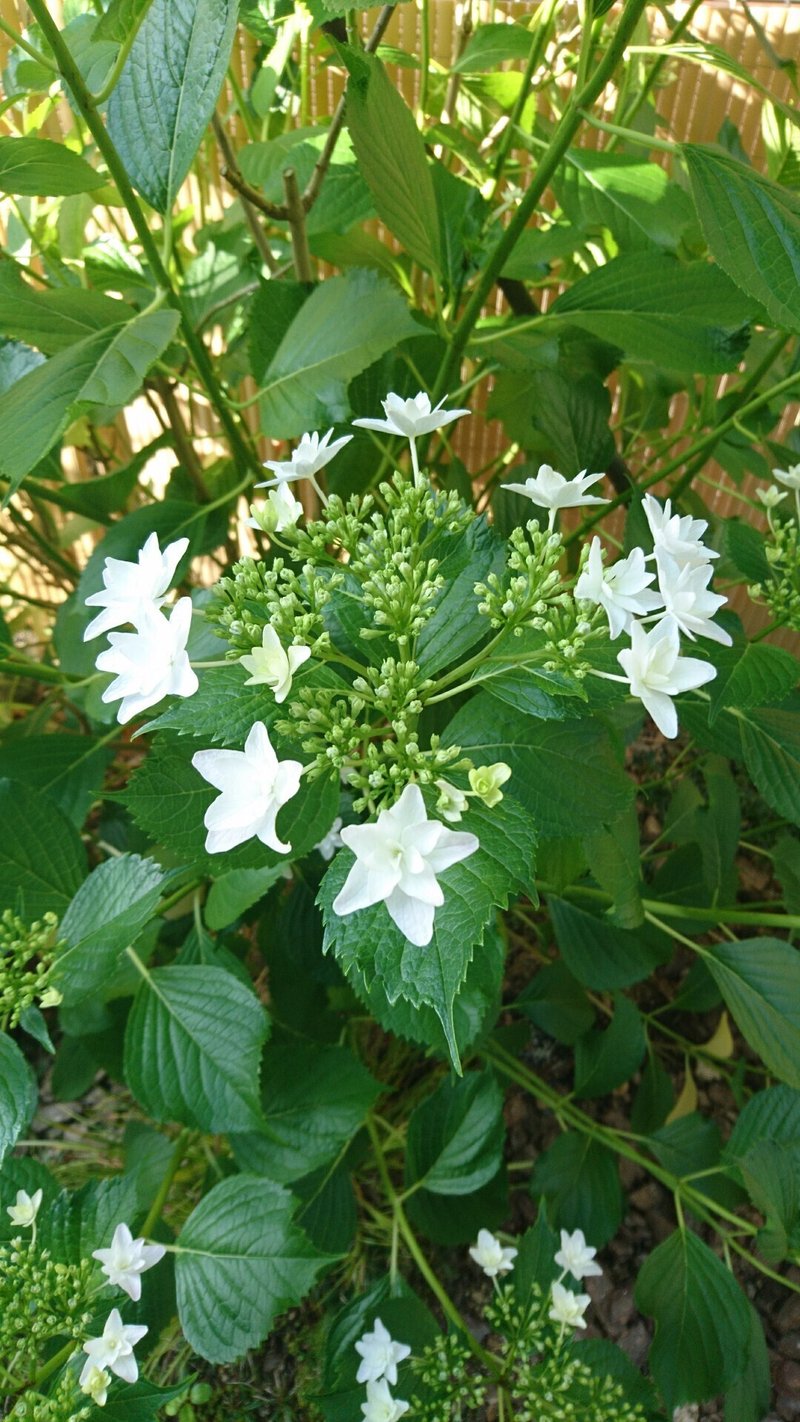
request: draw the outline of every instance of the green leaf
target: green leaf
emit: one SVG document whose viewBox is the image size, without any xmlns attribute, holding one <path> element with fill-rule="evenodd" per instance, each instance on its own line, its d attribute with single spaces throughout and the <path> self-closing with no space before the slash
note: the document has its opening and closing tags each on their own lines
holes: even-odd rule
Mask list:
<svg viewBox="0 0 800 1422">
<path fill-rule="evenodd" d="M 271 850 L 255 837 L 225 854 L 207 854 L 204 847 L 206 835 L 203 820 L 205 811 L 218 794 L 190 763 L 195 746 L 159 740 L 131 779 L 123 798 L 136 824 L 150 835 L 153 841 L 172 850 L 186 861 L 202 866 L 215 876 L 236 868 L 260 868 L 285 862 L 288 856 Z M 298 793 L 278 812 L 277 827 L 282 840 L 292 846 L 292 858 L 302 858 L 327 833 L 338 811 L 339 785 L 332 778 L 310 782 L 304 778 Z"/>
<path fill-rule="evenodd" d="M 310 295 L 307 284 L 285 279 L 261 280 L 251 303 L 248 323 L 249 335 L 249 363 L 250 373 L 260 386 L 279 347 L 289 328 Z"/>
<path fill-rule="evenodd" d="M 647 930 L 631 931 L 620 928 L 609 920 L 598 918 L 569 902 L 551 895 L 548 901 L 556 939 L 563 959 L 572 974 L 587 987 L 598 990 L 624 987 L 644 979 L 671 954 L 671 949 L 659 936 Z"/>
<path fill-rule="evenodd" d="M 766 643 L 750 642 L 743 647 L 739 645 L 728 648 L 715 648 L 712 659 L 717 669 L 717 677 L 708 685 L 711 704 L 709 723 L 713 724 L 719 712 L 729 706 L 742 711 L 771 702 L 779 702 L 796 686 L 800 672 L 797 659 L 789 652 Z"/>
<path fill-rule="evenodd" d="M 49 356 L 99 331 L 127 322 L 136 313 L 126 303 L 90 289 L 72 287 L 37 289 L 23 279 L 15 267 L 4 264 L 0 269 L 0 329 L 6 336 L 19 338 Z"/>
<path fill-rule="evenodd" d="M 155 912 L 162 894 L 166 876 L 155 862 L 132 853 L 110 859 L 99 865 L 81 885 L 60 925 L 59 936 L 67 944 L 59 953 L 53 972 L 53 981 L 62 993 L 66 1006 L 75 1006 L 89 997 L 102 996 L 104 987 L 113 975 L 121 954 L 136 938 Z"/>
<path fill-rule="evenodd" d="M 575 1051 L 575 1096 L 588 1098 L 604 1096 L 630 1078 L 638 1069 L 645 1053 L 646 1045 L 641 1016 L 633 1003 L 621 993 L 614 998 L 614 1013 L 610 1023 L 604 1030 L 593 1029 L 577 1041 Z"/>
<path fill-rule="evenodd" d="M 468 1195 L 486 1185 L 497 1173 L 501 1166 L 505 1129 L 502 1113 L 503 1095 L 492 1073 L 488 1071 L 473 1072 L 456 1081 L 444 1080 L 433 1094 L 416 1107 L 409 1120 L 405 1164 L 405 1187 L 421 1185 L 434 1194 L 449 1196 Z"/>
<path fill-rule="evenodd" d="M 762 937 L 734 942 L 718 942 L 703 949 L 703 961 L 714 979 L 732 1015 L 747 1041 L 758 1053 L 771 1072 L 790 1085 L 800 1089 L 800 956 L 797 949 L 782 941 L 771 937 Z"/>
<path fill-rule="evenodd" d="M 36 1106 L 37 1097 L 36 1084 L 28 1064 L 14 1041 L 6 1033 L 0 1033 L 0 1166 L 6 1154 L 14 1145 L 31 1118 Z"/>
<path fill-rule="evenodd" d="M 420 328 L 411 317 L 404 299 L 396 287 L 373 271 L 352 268 L 345 275 L 332 277 L 315 287 L 292 321 L 263 376 L 260 403 L 262 423 L 277 438 L 295 437 L 308 429 L 348 418 L 347 383 L 404 338 L 420 334 Z"/>
<path fill-rule="evenodd" d="M 528 417 L 533 433 L 525 441 L 526 447 L 535 447 L 539 455 L 549 454 L 565 477 L 571 478 L 587 469 L 602 470 L 609 465 L 615 454 L 615 442 L 610 430 L 611 402 L 609 390 L 597 376 L 591 373 L 568 377 L 559 371 L 541 370 L 528 372 L 526 380 L 526 397 L 529 409 Z M 518 471 L 514 469 L 511 482 L 520 482 Z M 526 501 L 526 519 L 530 517 L 531 505 Z M 514 497 L 504 493 L 503 498 Z"/>
<path fill-rule="evenodd" d="M 543 1195 L 547 1202 L 549 1220 L 558 1229 L 574 1230 L 579 1227 L 596 1247 L 601 1247 L 617 1232 L 623 1216 L 623 1200 L 616 1159 L 612 1152 L 589 1136 L 576 1131 L 562 1133 L 537 1159 L 531 1180 L 531 1193 L 536 1197 Z"/>
<path fill-rule="evenodd" d="M 263 1124 L 259 1132 L 233 1136 L 232 1145 L 239 1168 L 284 1184 L 302 1178 L 333 1160 L 362 1126 L 366 1114 L 383 1089 L 350 1051 L 342 1046 L 290 1045 L 268 1046 L 263 1058 Z"/>
<path fill-rule="evenodd" d="M 435 603 L 434 611 L 425 623 L 418 638 L 415 658 L 424 677 L 433 677 L 450 665 L 464 658 L 467 651 L 487 636 L 487 625 L 476 613 L 478 599 L 474 592 L 475 582 L 485 582 L 492 573 L 501 574 L 505 563 L 505 547 L 483 516 L 470 523 L 466 533 L 448 540 L 440 553 L 437 547 L 436 556 L 441 558 L 438 574 L 444 579 L 444 586 Z"/>
<path fill-rule="evenodd" d="M 148 723 L 148 731 L 165 728 L 174 729 L 182 736 L 192 736 L 236 748 L 241 747 L 254 723 L 260 720 L 270 727 L 282 714 L 282 707 L 277 704 L 271 690 L 263 685 L 247 686 L 247 673 L 238 660 L 223 666 L 201 671 L 199 689 L 189 700 L 178 700 L 157 718 Z M 318 664 L 306 664 L 293 677 L 293 687 L 338 687 L 344 691 L 346 685 L 330 667 Z"/>
<path fill-rule="evenodd" d="M 735 1123 L 724 1152 L 726 1159 L 735 1161 L 749 1152 L 762 1141 L 770 1141 L 800 1148 L 800 1091 L 785 1085 L 779 1085 L 757 1092 L 744 1106 Z"/>
<path fill-rule="evenodd" d="M 0 471 L 11 483 L 11 491 L 17 488 L 26 474 L 42 459 L 74 418 L 95 406 L 124 406 L 138 391 L 147 371 L 173 337 L 179 320 L 177 312 L 162 310 L 142 314 L 120 327 L 107 328 L 77 342 L 26 374 L 0 397 Z"/>
<path fill-rule="evenodd" d="M 222 968 L 170 966 L 144 972 L 130 1015 L 125 1036 L 125 1077 L 133 1093 L 151 1116 L 158 1121 L 176 1121 L 211 1133 L 258 1129 L 262 1121 L 258 1091 L 261 1048 L 268 1032 L 268 1019 L 254 994 Z"/>
<path fill-rule="evenodd" d="M 422 137 L 411 113 L 381 62 L 374 56 L 341 47 L 339 51 L 350 73 L 346 94 L 346 119 L 361 174 L 369 187 L 379 216 L 413 259 L 426 269 L 435 273 L 441 271 L 441 258 L 438 213 L 432 178 Z"/>
<path fill-rule="evenodd" d="M 154 0 L 142 22 L 108 106 L 108 130 L 135 186 L 153 207 L 164 213 L 171 208 L 213 113 L 229 61 L 238 15 L 238 0 Z"/>
<path fill-rule="evenodd" d="M 493 71 L 506 59 L 527 60 L 533 41 L 531 32 L 524 25 L 501 23 L 479 24 L 470 36 L 464 49 L 452 67 L 453 72 L 467 74 Z"/>
<path fill-rule="evenodd" d="M 49 797 L 26 785 L 5 778 L 0 780 L 0 903 L 9 906 L 29 923 L 51 910 L 62 915 L 86 874 L 86 859 L 84 847 L 77 831 Z"/>
<path fill-rule="evenodd" d="M 765 1223 L 758 1236 L 759 1251 L 770 1264 L 778 1263 L 789 1254 L 791 1236 L 800 1221 L 800 1147 L 791 1148 L 773 1141 L 762 1141 L 737 1162 L 752 1203 L 764 1215 Z"/>
<path fill-rule="evenodd" d="M 786 833 L 775 844 L 773 852 L 773 871 L 783 890 L 783 896 L 786 908 L 789 913 L 796 914 L 800 913 L 800 840 Z"/>
<path fill-rule="evenodd" d="M 112 753 L 94 738 L 67 734 L 62 730 L 57 734 L 28 736 L 11 740 L 0 746 L 0 775 L 19 780 L 46 793 L 79 829 L 83 824 L 92 800 L 98 797 L 102 787 L 104 772 Z"/>
<path fill-rule="evenodd" d="M 118 1175 L 108 1178 L 90 1180 L 78 1190 L 62 1190 L 52 1203 L 46 1217 L 39 1219 L 43 1240 L 55 1259 L 64 1262 L 77 1262 L 90 1256 L 93 1249 L 109 1245 L 118 1222 L 125 1220 L 132 1226 L 142 1213 L 135 1180 L 125 1175 Z"/>
<path fill-rule="evenodd" d="M 214 1363 L 230 1362 L 265 1339 L 277 1314 L 300 1301 L 329 1261 L 315 1251 L 293 1221 L 295 1202 L 286 1190 L 262 1178 L 242 1175 L 216 1185 L 189 1216 L 176 1245 L 176 1278 L 179 1320 L 188 1343 L 199 1355 Z"/>
<path fill-rule="evenodd" d="M 542 1031 L 565 1045 L 571 1046 L 590 1029 L 594 1020 L 594 1013 L 583 987 L 572 975 L 562 961 L 557 961 L 538 970 L 530 984 L 526 987 L 515 1005 Z"/>
<path fill-rule="evenodd" d="M 741 288 L 759 301 L 778 328 L 800 331 L 800 291 L 798 287 L 798 251 L 800 247 L 800 197 L 729 156 L 699 145 L 684 144 L 681 149 L 689 171 L 692 193 L 708 246 L 718 263 Z"/>
<path fill-rule="evenodd" d="M 110 0 L 108 7 L 98 20 L 94 28 L 93 37 L 96 41 L 112 41 L 122 44 L 139 23 L 153 0 Z"/>
<path fill-rule="evenodd" d="M 636 1299 L 639 1309 L 656 1319 L 656 1335 L 650 1351 L 650 1366 L 670 1413 L 683 1402 L 703 1401 L 728 1388 L 741 1373 L 750 1348 L 750 1320 L 748 1303 L 731 1272 L 693 1232 L 678 1229 L 648 1256 L 637 1280 Z"/>
<path fill-rule="evenodd" d="M 747 1303 L 750 1332 L 746 1352 L 746 1362 L 743 1370 L 730 1387 L 725 1398 L 725 1422 L 761 1422 L 769 1407 L 771 1396 L 771 1383 L 770 1360 L 766 1345 L 762 1323 L 754 1307 Z"/>
<path fill-rule="evenodd" d="M 641 902 L 640 850 L 638 817 L 635 806 L 631 805 L 611 826 L 599 828 L 583 841 L 590 870 L 602 889 L 612 896 L 613 902 L 610 915 L 624 929 L 636 929 L 644 922 L 644 912 Z"/>
<path fill-rule="evenodd" d="M 765 554 L 765 541 L 763 533 L 753 525 L 742 522 L 735 518 L 725 518 L 722 527 L 722 547 L 726 556 L 731 560 L 738 571 L 742 573 L 752 583 L 768 583 L 771 578 L 771 570 Z M 748 448 L 752 453 L 752 444 Z"/>
<path fill-rule="evenodd" d="M 346 975 L 357 968 L 368 990 L 376 977 L 390 1004 L 403 997 L 415 1007 L 426 1005 L 434 1009 L 443 1027 L 455 1070 L 460 1071 L 454 1023 L 454 1002 L 462 986 L 475 949 L 479 949 L 493 908 L 506 906 L 512 893 L 530 889 L 535 837 L 529 814 L 505 797 L 502 806 L 489 811 L 474 801 L 461 823 L 461 829 L 477 833 L 481 848 L 437 877 L 444 894 L 444 904 L 436 910 L 432 942 L 423 949 L 409 943 L 391 919 L 384 903 L 341 917 L 331 907 L 355 860 L 350 850 L 340 850 L 323 879 L 317 902 L 322 908 L 325 927 L 324 951 L 334 953 Z"/>
<path fill-rule="evenodd" d="M 133 1384 L 125 1384 L 112 1390 L 99 1416 L 106 1422 L 149 1422 L 159 1414 L 166 1403 L 186 1395 L 187 1382 L 182 1379 L 177 1385 L 161 1388 L 141 1377 Z"/>
<path fill-rule="evenodd" d="M 212 883 L 204 908 L 204 920 L 211 930 L 222 929 L 233 923 L 238 917 L 262 898 L 273 884 L 282 876 L 281 866 L 267 866 L 259 868 L 231 870 Z"/>
<path fill-rule="evenodd" d="M 547 321 L 567 321 L 621 347 L 629 358 L 652 361 L 668 369 L 712 374 L 733 370 L 741 360 L 749 340 L 748 320 L 757 312 L 720 268 L 704 262 L 683 264 L 671 258 L 648 253 L 619 257 L 576 281 L 548 310 Z"/>
<path fill-rule="evenodd" d="M 660 164 L 625 154 L 610 153 L 578 148 L 567 150 L 566 161 L 554 184 L 556 195 L 567 217 L 581 230 L 609 228 L 623 250 L 646 248 L 651 242 L 671 252 L 679 246 L 685 228 L 693 221 L 692 206 L 687 194 L 668 174 Z"/>
<path fill-rule="evenodd" d="M 59 196 L 89 192 L 102 186 L 107 180 L 81 157 L 63 144 L 39 136 L 35 137 L 0 137 L 0 192 L 21 196 Z"/>
<path fill-rule="evenodd" d="M 741 732 L 743 758 L 748 771 L 758 790 L 770 806 L 792 823 L 800 825 L 800 715 L 795 711 L 776 709 L 763 709 L 745 715 L 740 711 L 736 712 Z"/>
<path fill-rule="evenodd" d="M 538 720 L 506 707 L 483 691 L 458 711 L 442 737 L 444 745 L 459 745 L 481 765 L 503 760 L 513 768 L 505 793 L 516 798 L 527 808 L 542 836 L 555 837 L 591 832 L 599 822 L 610 823 L 626 808 L 633 794 L 633 786 L 616 762 L 608 736 L 603 727 L 590 719 L 561 722 Z M 575 775 L 575 765 L 580 764 L 580 777 Z"/>
</svg>

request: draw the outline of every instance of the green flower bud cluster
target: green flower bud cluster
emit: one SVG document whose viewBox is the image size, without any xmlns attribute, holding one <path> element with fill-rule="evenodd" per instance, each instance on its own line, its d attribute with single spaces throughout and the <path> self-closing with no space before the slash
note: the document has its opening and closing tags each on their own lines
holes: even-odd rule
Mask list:
<svg viewBox="0 0 800 1422">
<path fill-rule="evenodd" d="M 525 627 L 541 628 L 554 607 L 569 607 L 572 602 L 571 595 L 563 590 L 559 564 L 563 550 L 562 538 L 558 533 L 546 531 L 531 519 L 525 528 L 517 528 L 510 534 L 507 566 L 502 575 L 491 573 L 485 583 L 476 583 L 474 591 L 479 600 L 478 610 L 495 628 L 508 627 L 519 632 Z"/>
<path fill-rule="evenodd" d="M 10 1377 L 31 1377 L 35 1372 L 43 1345 L 53 1339 L 73 1338 L 77 1341 L 85 1336 L 93 1315 L 87 1308 L 95 1266 L 90 1259 L 71 1264 L 54 1261 L 46 1249 L 38 1250 L 33 1241 L 15 1237 L 7 1244 L 0 1246 L 0 1356 Z"/>
<path fill-rule="evenodd" d="M 540 629 L 547 639 L 543 651 L 543 669 L 547 671 L 560 671 L 579 681 L 585 678 L 592 669 L 592 663 L 581 656 L 593 639 L 607 644 L 605 617 L 601 606 L 589 607 L 586 603 L 576 604 L 570 597 L 564 606 L 551 609 L 549 616 L 541 618 Z"/>
<path fill-rule="evenodd" d="M 45 1007 L 57 1005 L 61 995 L 47 985 L 58 946 L 57 937 L 58 917 L 53 913 L 47 913 L 42 920 L 28 926 L 8 908 L 0 914 L 0 1024 L 7 1030 L 16 1027 L 24 1011 L 36 1002 Z"/>
<path fill-rule="evenodd" d="M 561 1349 L 540 1362 L 523 1357 L 515 1367 L 512 1391 L 515 1422 L 610 1422 L 645 1422 L 646 1415 L 641 1406 L 626 1401 L 623 1387 L 608 1376 L 600 1376 L 578 1359 L 579 1346 L 573 1350 Z"/>
<path fill-rule="evenodd" d="M 364 535 L 364 521 L 373 511 L 376 502 L 371 494 L 352 495 L 346 502 L 336 495 L 331 495 L 322 516 L 304 527 L 285 531 L 283 539 L 295 549 L 297 558 L 322 566 L 327 563 L 332 565 L 337 561 L 336 550 L 343 550 L 350 561 L 355 555 L 356 550 Z"/>
<path fill-rule="evenodd" d="M 771 578 L 748 588 L 750 596 L 767 607 L 774 621 L 795 631 L 800 631 L 800 524 L 794 520 L 771 523 L 765 546 L 765 554 L 770 567 Z"/>
<path fill-rule="evenodd" d="M 222 578 L 215 587 L 214 596 L 206 610 L 208 619 L 219 624 L 220 632 L 231 644 L 231 657 L 237 657 L 261 645 L 263 627 L 268 624 L 273 626 L 284 645 L 295 643 L 309 646 L 313 654 L 318 655 L 327 649 L 330 640 L 323 626 L 322 614 L 334 588 L 343 580 L 344 572 L 327 568 L 322 575 L 311 563 L 304 563 L 299 572 L 287 566 L 282 558 L 276 558 L 271 566 L 248 557 L 235 564 L 230 575 Z"/>
<path fill-rule="evenodd" d="M 422 1422 L 444 1422 L 451 1418 L 461 1418 L 467 1409 L 474 1410 L 483 1416 L 489 1393 L 489 1381 L 485 1375 L 475 1375 L 475 1360 L 457 1332 L 441 1336 L 425 1348 L 419 1356 L 411 1360 L 411 1367 L 425 1389 L 425 1395 L 412 1397 L 412 1416 Z"/>
<path fill-rule="evenodd" d="M 79 1391 L 76 1371 L 67 1368 L 57 1379 L 47 1396 L 29 1389 L 20 1395 L 9 1415 L 17 1422 L 87 1422 L 94 1410 Z"/>
</svg>

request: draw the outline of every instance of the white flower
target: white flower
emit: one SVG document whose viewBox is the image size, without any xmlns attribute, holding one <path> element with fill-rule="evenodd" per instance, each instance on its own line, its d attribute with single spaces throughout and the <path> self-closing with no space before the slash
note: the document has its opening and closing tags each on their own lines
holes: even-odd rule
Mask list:
<svg viewBox="0 0 800 1422">
<path fill-rule="evenodd" d="M 445 411 L 441 408 L 444 403 L 444 399 L 432 408 L 429 396 L 424 392 L 419 392 L 415 397 L 405 399 L 394 393 L 389 393 L 382 403 L 385 419 L 361 418 L 353 421 L 354 426 L 404 437 L 412 441 L 421 436 L 427 435 L 461 417 L 470 413 L 468 409 Z"/>
<path fill-rule="evenodd" d="M 646 494 L 643 501 L 644 509 L 653 539 L 655 551 L 668 553 L 680 566 L 698 566 L 718 557 L 719 553 L 703 545 L 702 538 L 708 527 L 707 521 L 671 513 L 671 500 L 667 499 L 663 507 L 652 495 Z"/>
<path fill-rule="evenodd" d="M 592 540 L 587 561 L 574 589 L 575 597 L 601 605 L 608 617 L 611 640 L 629 630 L 634 617 L 646 615 L 662 605 L 660 596 L 646 589 L 655 581 L 655 573 L 646 571 L 644 550 L 636 548 L 625 558 L 618 560 L 608 568 L 603 568 L 603 552 L 600 540 L 596 537 Z"/>
<path fill-rule="evenodd" d="M 141 1274 L 160 1262 L 166 1251 L 162 1245 L 145 1243 L 143 1238 L 133 1239 L 130 1229 L 125 1223 L 120 1223 L 116 1228 L 109 1248 L 94 1250 L 91 1255 L 101 1263 L 103 1272 L 111 1284 L 124 1290 L 134 1302 L 141 1298 Z"/>
<path fill-rule="evenodd" d="M 146 610 L 157 610 L 163 603 L 174 576 L 178 564 L 189 544 L 189 538 L 178 539 L 161 551 L 157 534 L 152 533 L 139 552 L 135 563 L 108 557 L 105 561 L 103 575 L 104 589 L 89 596 L 86 600 L 86 606 L 97 606 L 105 609 L 89 623 L 83 634 L 83 640 L 88 641 L 113 628 L 129 623 L 137 625 Z"/>
<path fill-rule="evenodd" d="M 380 1319 L 375 1318 L 373 1333 L 366 1332 L 354 1345 L 361 1358 L 357 1374 L 357 1382 L 362 1383 L 385 1379 L 391 1386 L 397 1384 L 397 1365 L 410 1355 L 411 1350 L 408 1345 L 394 1341 Z"/>
<path fill-rule="evenodd" d="M 576 1294 L 566 1288 L 558 1282 L 553 1282 L 552 1287 L 552 1306 L 549 1311 L 548 1317 L 557 1322 L 570 1327 L 583 1329 L 587 1327 L 584 1314 L 591 1302 L 590 1296 L 585 1294 Z"/>
<path fill-rule="evenodd" d="M 204 824 L 208 832 L 205 846 L 208 853 L 219 853 L 237 846 L 254 836 L 277 853 L 290 853 L 291 846 L 277 837 L 276 820 L 278 810 L 298 793 L 303 767 L 300 762 L 292 760 L 279 761 L 272 746 L 267 728 L 263 722 L 256 722 L 250 730 L 242 752 L 212 749 L 195 753 L 191 761 L 196 770 L 222 794 L 206 810 Z"/>
<path fill-rule="evenodd" d="M 343 822 L 341 817 L 337 816 L 328 832 L 315 847 L 316 850 L 326 862 L 331 860 L 335 854 L 342 846 L 341 830 Z"/>
<path fill-rule="evenodd" d="M 561 1248 L 555 1255 L 555 1262 L 558 1267 L 572 1274 L 577 1281 L 590 1276 L 601 1277 L 603 1270 L 595 1260 L 596 1249 L 587 1245 L 583 1230 L 577 1229 L 571 1234 L 562 1229 L 560 1232 Z"/>
<path fill-rule="evenodd" d="M 677 713 L 670 698 L 681 692 L 698 688 L 714 678 L 717 669 L 698 659 L 680 657 L 679 631 L 675 622 L 667 616 L 649 633 L 636 621 L 631 627 L 631 647 L 618 652 L 617 659 L 622 666 L 632 694 L 640 699 L 663 735 L 673 739 L 678 733 Z"/>
<path fill-rule="evenodd" d="M 672 557 L 659 548 L 656 555 L 660 589 L 667 615 L 673 618 L 679 629 L 693 641 L 698 635 L 728 646 L 732 645 L 732 638 L 726 631 L 712 622 L 714 615 L 727 601 L 726 597 L 712 593 L 708 587 L 713 571 L 710 564 L 695 566 L 686 564 L 681 568 Z"/>
<path fill-rule="evenodd" d="M 787 488 L 795 491 L 800 490 L 800 463 L 792 465 L 786 470 L 773 469 L 773 477 Z"/>
<path fill-rule="evenodd" d="M 90 1363 L 85 1365 L 81 1374 L 81 1389 L 84 1394 L 90 1397 L 97 1407 L 102 1407 L 106 1404 L 108 1388 L 111 1381 L 110 1374 L 104 1369 L 99 1368 L 94 1364 Z"/>
<path fill-rule="evenodd" d="M 564 476 L 547 464 L 539 466 L 538 474 L 527 478 L 524 483 L 508 483 L 501 486 L 505 490 L 518 493 L 530 499 L 537 505 L 552 511 L 564 508 L 607 503 L 607 499 L 585 493 L 586 491 L 604 477 L 603 472 L 590 475 L 584 470 L 571 480 L 567 480 Z"/>
<path fill-rule="evenodd" d="M 438 821 L 428 820 L 423 798 L 417 785 L 407 785 L 399 799 L 391 809 L 381 811 L 375 824 L 345 827 L 341 832 L 343 842 L 357 857 L 333 905 L 334 912 L 343 917 L 384 900 L 393 922 L 414 946 L 426 946 L 432 939 L 435 908 L 443 903 L 444 896 L 436 878 L 437 874 L 466 858 L 478 849 L 479 841 L 474 834 L 450 831 Z"/>
<path fill-rule="evenodd" d="M 403 1400 L 392 1398 L 387 1380 L 383 1379 L 378 1381 L 371 1381 L 367 1383 L 367 1401 L 361 1405 L 364 1422 L 397 1422 L 409 1409 L 409 1403 Z"/>
<path fill-rule="evenodd" d="M 257 647 L 249 654 L 243 655 L 240 659 L 242 666 L 251 674 L 245 685 L 267 685 L 273 690 L 276 703 L 282 704 L 291 688 L 294 672 L 312 655 L 308 646 L 291 646 L 285 651 L 273 626 L 267 625 L 263 628 L 261 648 Z"/>
<path fill-rule="evenodd" d="M 134 1383 L 138 1376 L 138 1366 L 132 1349 L 149 1331 L 144 1325 L 124 1325 L 119 1311 L 115 1308 L 110 1312 L 101 1337 L 90 1339 L 83 1345 L 83 1350 L 88 1356 L 80 1376 L 80 1385 L 83 1389 L 95 1370 L 107 1369 L 126 1382 Z"/>
<path fill-rule="evenodd" d="M 468 808 L 468 798 L 466 794 L 444 779 L 438 779 L 435 784 L 440 793 L 436 805 L 437 812 L 446 820 L 451 823 L 458 823 Z"/>
<path fill-rule="evenodd" d="M 96 662 L 97 670 L 116 673 L 116 678 L 102 694 L 102 702 L 107 703 L 122 699 L 116 718 L 123 725 L 146 709 L 159 703 L 166 695 L 192 696 L 198 687 L 198 679 L 190 664 L 186 650 L 192 615 L 192 600 L 186 596 L 176 603 L 169 619 L 157 610 L 151 610 L 142 616 L 135 633 L 110 633 L 109 649 L 101 653 Z"/>
<path fill-rule="evenodd" d="M 289 461 L 265 461 L 265 467 L 275 471 L 275 478 L 256 485 L 257 488 L 271 488 L 286 482 L 306 478 L 313 479 L 354 436 L 348 435 L 341 437 L 330 444 L 330 438 L 333 432 L 331 427 L 323 437 L 316 433 L 304 433 Z"/>
<path fill-rule="evenodd" d="M 251 505 L 251 518 L 247 520 L 249 526 L 268 533 L 281 532 L 290 527 L 294 527 L 303 513 L 303 506 L 293 495 L 288 482 L 283 482 L 270 489 L 265 503 L 260 506 Z"/>
<path fill-rule="evenodd" d="M 29 1195 L 24 1189 L 17 1192 L 15 1204 L 7 1207 L 7 1212 L 10 1217 L 12 1224 L 20 1228 L 29 1228 L 34 1225 L 43 1197 L 43 1192 L 41 1188 L 35 1191 L 33 1195 Z"/>
<path fill-rule="evenodd" d="M 773 509 L 788 496 L 788 490 L 780 491 L 773 485 L 763 488 L 759 488 L 755 491 L 757 498 L 767 510 Z"/>
<path fill-rule="evenodd" d="M 491 765 L 474 768 L 468 772 L 468 778 L 471 789 L 483 802 L 487 808 L 492 809 L 504 798 L 500 787 L 508 781 L 512 773 L 510 766 L 502 762 L 498 762 Z"/>
<path fill-rule="evenodd" d="M 512 1247 L 503 1247 L 500 1241 L 487 1229 L 481 1229 L 478 1234 L 477 1243 L 469 1249 L 469 1254 L 489 1278 L 494 1278 L 498 1275 L 512 1270 L 518 1250 Z"/>
</svg>

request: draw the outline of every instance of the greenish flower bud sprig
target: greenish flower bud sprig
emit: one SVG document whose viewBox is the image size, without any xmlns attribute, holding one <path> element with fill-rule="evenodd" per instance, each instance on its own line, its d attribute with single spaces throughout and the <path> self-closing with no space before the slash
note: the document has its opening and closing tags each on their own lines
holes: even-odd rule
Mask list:
<svg viewBox="0 0 800 1422">
<path fill-rule="evenodd" d="M 57 940 L 58 918 L 53 912 L 46 913 L 42 920 L 28 926 L 7 908 L 0 915 L 0 1027 L 4 1030 L 12 1030 L 17 1026 L 23 1013 L 35 1003 L 41 1008 L 59 1005 L 61 995 L 48 983 L 59 946 Z"/>
<path fill-rule="evenodd" d="M 17 1422 L 87 1422 L 95 1409 L 78 1393 L 76 1376 L 73 1369 L 68 1369 L 58 1377 L 49 1393 L 45 1395 L 29 1388 L 16 1400 L 10 1415 Z"/>
<path fill-rule="evenodd" d="M 764 549 L 770 575 L 759 583 L 750 586 L 748 591 L 753 600 L 766 606 L 774 622 L 795 631 L 800 631 L 800 524 L 794 519 L 781 520 L 770 518 Z"/>
<path fill-rule="evenodd" d="M 85 1335 L 92 1318 L 90 1303 L 96 1281 L 96 1269 L 91 1260 L 82 1260 L 78 1263 L 66 1263 L 53 1260 L 48 1250 L 37 1248 L 33 1232 L 28 1240 L 20 1235 L 0 1247 L 0 1356 L 4 1389 L 12 1394 L 15 1390 L 14 1379 L 32 1378 L 36 1374 L 44 1346 L 55 1338 L 79 1340 Z"/>
<path fill-rule="evenodd" d="M 214 599 L 206 610 L 207 619 L 218 624 L 221 633 L 230 644 L 229 658 L 234 660 L 260 646 L 264 627 L 272 626 L 285 645 L 296 643 L 310 647 L 313 656 L 324 656 L 330 647 L 330 639 L 323 625 L 323 611 L 334 589 L 343 579 L 343 573 L 333 570 L 321 577 L 311 562 L 303 563 L 299 572 L 277 557 L 271 565 L 247 557 L 235 564 L 230 575 L 222 578 L 216 586 Z"/>
</svg>

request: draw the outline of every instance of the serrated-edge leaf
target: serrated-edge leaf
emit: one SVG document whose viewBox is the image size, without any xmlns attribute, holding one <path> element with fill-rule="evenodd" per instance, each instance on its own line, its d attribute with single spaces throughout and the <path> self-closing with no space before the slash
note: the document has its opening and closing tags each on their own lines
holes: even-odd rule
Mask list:
<svg viewBox="0 0 800 1422">
<path fill-rule="evenodd" d="M 36 1089 L 32 1073 L 25 1059 L 14 1041 L 6 1033 L 0 1033 L 0 1165 L 8 1149 L 12 1148 L 32 1115 L 36 1104 Z"/>
</svg>

